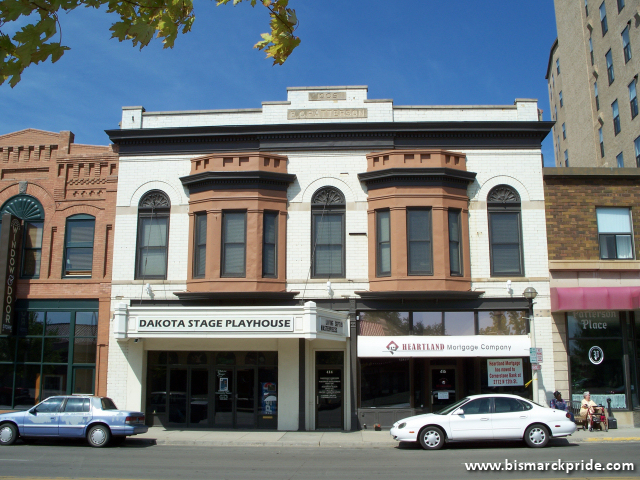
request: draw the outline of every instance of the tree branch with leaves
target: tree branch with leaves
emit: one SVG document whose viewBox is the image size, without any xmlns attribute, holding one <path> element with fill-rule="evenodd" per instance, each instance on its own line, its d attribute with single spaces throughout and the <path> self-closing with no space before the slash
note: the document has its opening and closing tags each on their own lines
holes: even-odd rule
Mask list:
<svg viewBox="0 0 640 480">
<path fill-rule="evenodd" d="M 133 46 L 146 47 L 154 37 L 162 40 L 164 48 L 173 48 L 179 33 L 185 34 L 190 31 L 195 20 L 193 0 L 0 0 L 0 86 L 8 80 L 12 88 L 20 81 L 23 71 L 30 66 L 50 59 L 55 64 L 69 48 L 62 44 L 61 26 L 58 15 L 82 7 L 99 9 L 105 7 L 107 13 L 115 13 L 120 19 L 111 25 L 111 37 L 123 41 L 131 41 Z M 251 6 L 261 5 L 270 11 L 270 33 L 263 33 L 254 48 L 265 51 L 267 58 L 273 58 L 273 64 L 282 65 L 301 41 L 295 34 L 298 23 L 295 11 L 288 6 L 289 0 L 215 0 L 217 6 L 231 3 L 235 6 L 243 1 L 250 2 Z M 25 20 L 26 24 L 11 35 L 5 32 L 16 24 Z"/>
</svg>

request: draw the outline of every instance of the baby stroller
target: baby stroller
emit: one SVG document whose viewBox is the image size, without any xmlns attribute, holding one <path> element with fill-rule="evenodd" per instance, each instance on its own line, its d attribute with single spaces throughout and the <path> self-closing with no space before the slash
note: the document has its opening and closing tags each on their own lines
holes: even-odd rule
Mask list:
<svg viewBox="0 0 640 480">
<path fill-rule="evenodd" d="M 608 423 L 606 414 L 604 406 L 600 405 L 593 407 L 589 407 L 587 417 L 587 422 L 589 427 L 589 431 L 593 431 L 594 428 L 597 428 L 601 430 L 608 431 Z"/>
</svg>

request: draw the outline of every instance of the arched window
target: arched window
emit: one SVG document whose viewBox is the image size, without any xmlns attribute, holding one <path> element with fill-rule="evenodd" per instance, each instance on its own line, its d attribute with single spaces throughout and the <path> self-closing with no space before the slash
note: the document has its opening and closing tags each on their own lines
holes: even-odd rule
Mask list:
<svg viewBox="0 0 640 480">
<path fill-rule="evenodd" d="M 136 279 L 166 279 L 167 273 L 167 258 L 169 225 L 170 203 L 169 197 L 164 192 L 157 190 L 152 190 L 144 195 L 139 202 L 138 213 L 138 223 L 136 257 Z"/>
<path fill-rule="evenodd" d="M 333 187 L 323 187 L 313 194 L 311 205 L 312 219 L 312 278 L 345 278 L 345 214 L 346 204 L 344 195 L 341 191 Z"/>
<path fill-rule="evenodd" d="M 92 272 L 95 217 L 84 214 L 69 216 L 66 221 L 65 238 L 64 267 L 63 276 L 91 276 Z"/>
<path fill-rule="evenodd" d="M 29 195 L 18 195 L 8 200 L 3 206 L 0 212 L 0 217 L 7 212 L 19 218 L 23 221 L 23 246 L 21 268 L 21 278 L 39 278 L 41 259 L 43 229 L 44 217 L 44 210 L 40 202 L 35 198 Z"/>
<path fill-rule="evenodd" d="M 491 276 L 524 276 L 524 268 L 522 242 L 521 215 L 521 202 L 520 197 L 515 189 L 506 185 L 500 185 L 495 187 L 489 192 L 487 200 L 491 265 Z"/>
</svg>

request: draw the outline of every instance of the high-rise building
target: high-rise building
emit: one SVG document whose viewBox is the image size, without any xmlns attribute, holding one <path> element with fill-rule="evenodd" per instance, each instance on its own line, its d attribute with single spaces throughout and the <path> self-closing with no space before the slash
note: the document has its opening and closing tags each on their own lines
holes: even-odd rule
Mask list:
<svg viewBox="0 0 640 480">
<path fill-rule="evenodd" d="M 558 37 L 551 49 L 546 77 L 548 84 L 552 119 L 556 122 L 553 133 L 555 165 L 565 167 L 640 167 L 640 119 L 638 115 L 637 82 L 640 71 L 640 0 L 554 0 Z"/>
</svg>

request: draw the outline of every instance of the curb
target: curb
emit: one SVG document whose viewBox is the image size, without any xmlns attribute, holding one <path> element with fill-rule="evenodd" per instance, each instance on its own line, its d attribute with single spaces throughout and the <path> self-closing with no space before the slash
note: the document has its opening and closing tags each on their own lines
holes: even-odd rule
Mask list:
<svg viewBox="0 0 640 480">
<path fill-rule="evenodd" d="M 329 442 L 324 443 L 316 442 L 292 443 L 294 442 L 254 442 L 214 441 L 162 440 L 150 440 L 147 442 L 160 446 L 187 446 L 210 447 L 273 447 L 284 448 L 288 447 L 299 448 L 340 448 L 359 449 L 382 448 L 394 447 L 394 445 L 384 443 L 362 444 L 349 444 Z"/>
<path fill-rule="evenodd" d="M 379 442 L 371 443 L 357 443 L 321 442 L 317 441 L 311 442 L 279 442 L 267 441 L 263 442 L 211 441 L 185 440 L 137 439 L 137 441 L 159 446 L 186 446 L 209 447 L 257 447 L 298 448 L 333 448 L 356 449 L 387 448 L 397 448 L 400 444 Z M 640 437 L 611 437 L 580 439 L 574 439 L 565 437 L 561 439 L 573 444 L 594 443 L 640 443 Z"/>
</svg>

